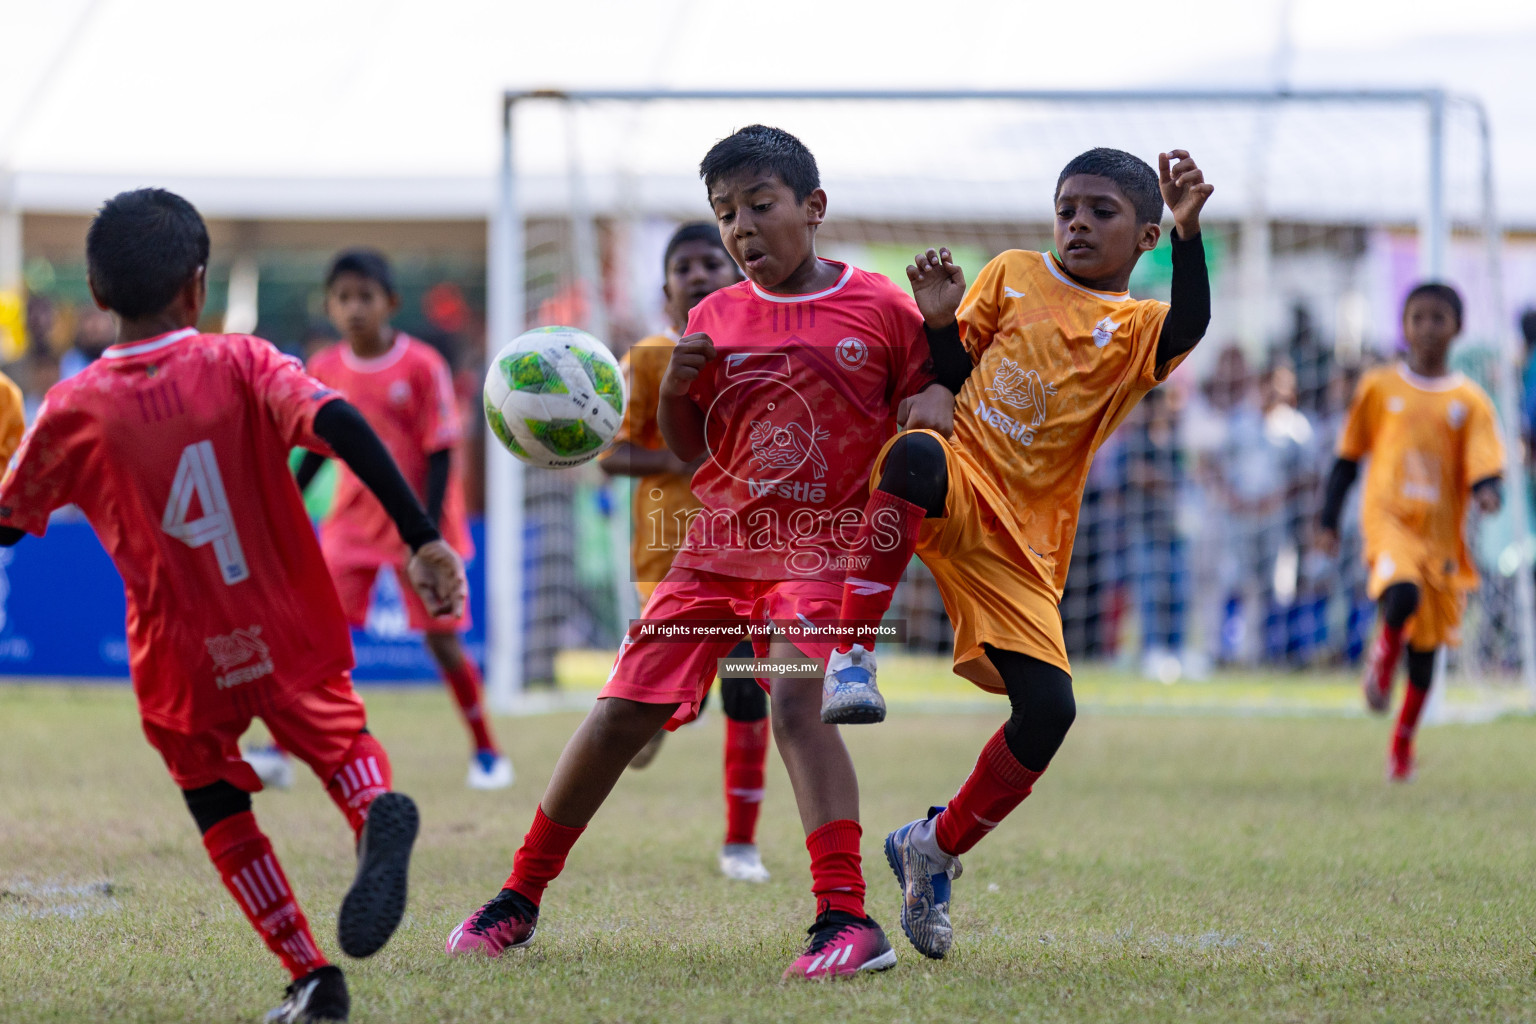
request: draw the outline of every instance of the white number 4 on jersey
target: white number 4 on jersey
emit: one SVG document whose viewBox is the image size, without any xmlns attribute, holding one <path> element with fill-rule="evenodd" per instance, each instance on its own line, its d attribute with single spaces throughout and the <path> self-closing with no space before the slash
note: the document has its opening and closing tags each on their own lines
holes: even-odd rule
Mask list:
<svg viewBox="0 0 1536 1024">
<path fill-rule="evenodd" d="M 207 440 L 188 445 L 182 452 L 162 522 L 162 531 L 193 548 L 213 544 L 223 578 L 227 586 L 246 580 L 250 574 L 231 515 L 227 496 L 211 442 Z M 203 514 L 195 521 L 187 518 L 195 496 Z"/>
</svg>

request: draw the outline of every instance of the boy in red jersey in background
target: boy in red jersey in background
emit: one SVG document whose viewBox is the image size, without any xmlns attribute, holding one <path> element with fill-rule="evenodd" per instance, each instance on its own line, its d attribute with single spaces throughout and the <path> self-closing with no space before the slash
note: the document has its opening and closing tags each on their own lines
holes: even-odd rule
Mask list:
<svg viewBox="0 0 1536 1024">
<path fill-rule="evenodd" d="M 1368 371 L 1359 382 L 1341 435 L 1319 522 L 1319 545 L 1331 553 L 1337 552 L 1339 515 L 1363 457 L 1371 456 L 1361 513 L 1370 596 L 1378 601 L 1382 623 L 1362 683 L 1369 709 L 1382 714 L 1389 709 L 1394 676 L 1406 642 L 1408 684 L 1389 751 L 1388 780 L 1409 781 L 1414 773 L 1413 738 L 1431 684 L 1439 645 L 1457 645 L 1466 592 L 1477 586 L 1478 576 L 1465 543 L 1464 522 L 1470 499 L 1486 514 L 1500 509 L 1503 454 L 1491 400 L 1477 384 L 1448 368 L 1447 353 L 1462 326 L 1462 300 L 1454 288 L 1429 282 L 1410 290 L 1402 311 L 1407 350 L 1404 361 Z"/>
<path fill-rule="evenodd" d="M 503 889 L 449 934 L 448 951 L 496 954 L 532 941 L 544 890 L 634 754 L 662 727 L 693 719 L 720 659 L 734 646 L 740 629 L 771 624 L 780 630 L 767 649 L 775 657 L 810 658 L 822 664 L 834 641 L 807 632 L 791 637 L 785 628 L 832 626 L 846 570 L 839 531 L 858 517 L 873 456 L 895 431 L 898 406 L 917 395 L 913 422 L 947 427 L 947 420 L 925 418 L 930 407 L 947 417 L 953 399 L 932 381 L 920 314 L 909 298 L 882 277 L 816 257 L 814 241 L 827 204 L 814 158 L 799 140 L 781 130 L 754 124 L 715 144 L 700 166 L 723 243 L 749 280 L 713 293 L 695 306 L 660 387 L 658 419 L 669 448 L 684 463 L 708 455 L 692 482 L 702 506 L 670 571 L 626 637 L 600 700 L 565 749 Z M 817 911 L 807 950 L 785 971 L 785 978 L 822 978 L 893 967 L 896 957 L 879 926 L 865 914 L 856 775 L 837 729 L 820 722 L 818 679 L 780 678 L 771 688 L 774 735 L 792 783 L 807 839 Z M 719 631 L 670 643 L 646 626 Z"/>
<path fill-rule="evenodd" d="M 327 313 L 344 340 L 313 355 L 308 372 L 346 397 L 375 429 L 448 544 L 466 559 L 473 551 L 467 524 L 460 470 L 454 463 L 463 428 L 447 362 L 433 347 L 390 326 L 389 319 L 400 307 L 390 266 L 382 255 L 370 250 L 348 250 L 335 257 L 326 277 Z M 483 709 L 481 675 L 461 642 L 460 634 L 468 625 L 468 607 L 453 617 L 430 616 L 403 576 L 408 556 L 382 507 L 354 473 L 342 467 L 331 510 L 320 524 L 321 546 L 350 625 L 361 628 L 366 622 L 372 589 L 382 570 L 396 574 L 411 629 L 419 630 L 461 712 L 472 742 L 466 785 L 485 790 L 509 787 L 515 778 L 512 763 L 498 750 Z M 306 455 L 296 474 L 303 491 L 326 459 L 313 451 Z"/>
<path fill-rule="evenodd" d="M 955 628 L 955 671 L 985 690 L 1008 695 L 1013 714 L 985 746 L 971 773 L 948 804 L 890 833 L 884 851 L 903 891 L 902 929 L 922 954 L 941 959 L 951 946 L 950 882 L 961 874 L 959 858 L 1026 798 L 1064 739 L 1076 714 L 1059 608 L 1083 492 L 1094 453 L 1144 394 L 1161 382 L 1201 338 L 1209 321 L 1210 296 L 1197 215 L 1212 190 L 1186 151 L 1160 154 L 1160 173 L 1122 150 L 1094 149 L 1071 160 L 1059 176 L 1055 199 L 1055 253 L 1008 251 L 991 260 L 968 291 L 947 250 L 922 254 L 908 271 L 926 326 L 938 376 L 957 394 L 952 441 L 932 431 L 909 431 L 889 443 L 878 464 L 865 522 L 876 523 L 880 511 L 899 519 L 901 543 L 874 555 L 869 568 L 845 586 L 841 616 L 871 626 L 887 611 L 893 586 L 914 550 L 932 570 Z M 1158 243 L 1164 200 L 1174 215 L 1172 302 L 1131 299 L 1125 290 L 1135 263 Z M 829 697 L 862 651 L 872 648 L 872 633 L 832 657 L 826 686 Z"/>
<path fill-rule="evenodd" d="M 293 445 L 332 451 L 369 483 L 413 553 L 409 576 L 439 615 L 457 610 L 466 591 L 462 563 L 428 519 L 381 444 L 353 407 L 259 337 L 200 335 L 195 326 L 205 301 L 209 241 L 202 219 L 188 202 L 164 190 L 144 189 L 118 195 L 104 205 L 87 234 L 89 284 L 96 303 L 119 318 L 119 341 L 86 370 L 51 389 L 0 492 L 0 544 L 15 545 L 26 531 L 42 536 L 51 510 L 73 502 L 84 512 L 125 581 L 130 669 L 147 739 L 162 756 L 185 799 L 222 880 L 263 940 L 294 977 L 286 999 L 268 1021 L 345 1021 L 350 1005 L 343 976 L 320 951 L 269 842 L 251 814 L 250 794 L 263 787 L 238 750 L 238 738 L 255 716 L 316 772 L 358 837 L 358 872 L 338 915 L 338 944 L 351 956 L 369 956 L 385 943 L 404 914 L 407 866 L 419 819 L 410 798 L 392 792 L 389 756 L 367 730 L 364 706 L 350 685 L 352 653 L 344 619 L 287 462 Z"/>
<path fill-rule="evenodd" d="M 689 516 L 701 508 L 690 487 L 696 464 L 683 462 L 667 449 L 656 418 L 660 387 L 672 351 L 693 307 L 707 295 L 742 279 L 713 224 L 698 222 L 682 225 L 668 242 L 663 258 L 665 310 L 671 322 L 671 331 L 639 340 L 621 360 L 629 389 L 622 427 L 598 463 L 606 473 L 636 477 L 632 509 L 632 574 L 643 607 L 668 571 L 685 535 Z M 734 880 L 765 882 L 769 879 L 754 838 L 764 791 L 768 738 L 768 700 L 754 678 L 737 676 L 720 679 L 721 704 L 725 715 L 724 779 L 727 825 L 718 863 L 723 874 Z M 667 734 L 663 728 L 630 762 L 631 769 L 647 767 Z M 752 659 L 752 645 L 744 640 L 730 652 L 733 659 Z"/>
</svg>

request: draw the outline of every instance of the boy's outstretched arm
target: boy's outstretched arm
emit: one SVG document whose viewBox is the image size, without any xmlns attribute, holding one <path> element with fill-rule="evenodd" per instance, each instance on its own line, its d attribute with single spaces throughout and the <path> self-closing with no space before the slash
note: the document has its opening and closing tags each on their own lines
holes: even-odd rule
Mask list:
<svg viewBox="0 0 1536 1024">
<path fill-rule="evenodd" d="M 1162 195 L 1172 214 L 1175 226 L 1172 238 L 1172 279 L 1169 311 L 1159 338 L 1156 360 L 1159 368 L 1190 351 L 1203 336 L 1210 320 L 1210 287 L 1199 223 L 1199 214 L 1214 187 L 1204 182 L 1203 173 L 1186 151 L 1176 149 L 1159 155 L 1159 176 Z"/>
<path fill-rule="evenodd" d="M 407 574 L 433 616 L 460 615 L 468 590 L 463 565 L 457 553 L 442 540 L 441 535 L 374 431 L 354 406 L 344 400 L 329 401 L 315 414 L 314 431 L 357 476 L 378 499 L 413 553 Z"/>
<path fill-rule="evenodd" d="M 974 367 L 973 361 L 961 342 L 956 313 L 966 291 L 963 269 L 954 263 L 948 248 L 931 249 L 915 256 L 913 264 L 906 267 L 914 298 L 923 316 L 935 376 L 951 393 L 958 393 Z"/>
<path fill-rule="evenodd" d="M 1314 538 L 1315 546 L 1329 555 L 1337 553 L 1339 545 L 1339 523 L 1344 503 L 1349 490 L 1358 475 L 1359 465 L 1357 461 L 1339 457 L 1334 463 L 1326 485 L 1323 505 L 1318 518 L 1318 528 Z"/>
<path fill-rule="evenodd" d="M 708 333 L 696 333 L 682 337 L 674 348 L 660 387 L 657 420 L 663 438 L 674 455 L 684 462 L 692 462 L 707 453 L 704 413 L 688 393 L 707 363 L 715 358 L 716 352 Z"/>
<path fill-rule="evenodd" d="M 305 492 L 315 476 L 327 460 L 327 457 L 316 452 L 306 450 L 295 472 L 295 480 L 301 494 Z"/>
</svg>

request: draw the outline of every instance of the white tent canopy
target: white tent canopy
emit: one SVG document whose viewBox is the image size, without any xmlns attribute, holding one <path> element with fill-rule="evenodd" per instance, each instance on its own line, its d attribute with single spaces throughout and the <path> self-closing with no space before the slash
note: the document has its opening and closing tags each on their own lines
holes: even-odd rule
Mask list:
<svg viewBox="0 0 1536 1024">
<path fill-rule="evenodd" d="M 1102 4 L 1107 21 L 1124 25 L 1108 44 L 1030 5 L 984 1 L 950 7 L 934 22 L 916 5 L 882 4 L 876 19 L 856 1 L 820 3 L 803 28 L 748 26 L 740 9 L 683 0 L 646 5 L 600 0 L 557 5 L 439 0 L 435 4 L 280 0 L 259 4 L 209 4 L 186 0 L 0 0 L 9 60 L 0 66 L 0 198 L 23 210 L 83 213 L 120 188 L 152 183 L 183 190 L 211 215 L 261 217 L 481 217 L 492 208 L 501 94 L 507 88 L 974 88 L 1045 89 L 1270 87 L 1282 78 L 1297 87 L 1437 87 L 1482 98 L 1493 116 L 1501 212 L 1511 224 L 1536 227 L 1536 11 L 1480 0 L 1458 5 L 1453 21 L 1441 6 L 1357 3 L 1349 13 L 1315 0 L 1277 0 L 1290 14 L 1292 47 L 1276 49 L 1274 20 L 1232 17 L 1226 4 L 1201 0 L 1167 19 L 1127 0 Z M 1318 168 L 1338 160 L 1375 161 L 1382 187 L 1360 195 L 1330 193 L 1327 180 L 1271 177 L 1275 212 L 1372 215 L 1421 202 L 1412 135 L 1384 123 L 1377 136 L 1318 134 Z M 937 158 L 963 151 L 988 203 L 1007 201 L 986 191 L 1002 167 L 1032 181 L 1037 164 L 1060 164 L 1029 113 L 1014 111 L 994 123 L 981 113 L 912 127 Z M 864 184 L 869 203 L 891 202 L 889 155 L 809 114 L 792 126 L 813 138 L 829 175 Z M 658 131 L 633 155 L 658 209 L 684 203 L 697 147 Z M 1176 144 L 1213 150 L 1227 129 L 1217 117 L 1189 127 L 1161 114 L 1097 142 L 1150 152 Z M 719 135 L 762 111 L 739 108 L 721 111 Z M 543 155 L 554 189 L 564 152 Z M 1316 123 L 1300 122 L 1288 131 L 1317 132 Z M 1071 133 L 1049 129 L 1064 148 Z M 1228 172 L 1226 188 L 1245 187 Z"/>
</svg>

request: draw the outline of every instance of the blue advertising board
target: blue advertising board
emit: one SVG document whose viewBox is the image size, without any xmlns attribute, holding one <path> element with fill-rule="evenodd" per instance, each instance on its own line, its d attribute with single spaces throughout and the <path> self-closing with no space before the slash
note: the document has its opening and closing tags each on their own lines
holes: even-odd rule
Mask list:
<svg viewBox="0 0 1536 1024">
<path fill-rule="evenodd" d="M 121 578 L 84 519 L 56 516 L 44 538 L 27 537 L 14 548 L 0 548 L 0 677 L 128 678 L 128 656 L 125 632 L 125 601 Z M 410 631 L 394 572 L 385 570 L 376 581 L 365 628 L 352 630 L 357 662 L 354 678 L 360 681 L 395 682 L 435 681 L 439 675 L 418 634 Z M 483 560 L 477 555 L 467 566 L 470 583 L 472 627 L 463 635 L 470 656 L 483 665 L 484 651 L 485 594 Z M 477 553 L 484 548 L 483 519 L 473 516 L 469 525 Z"/>
</svg>

